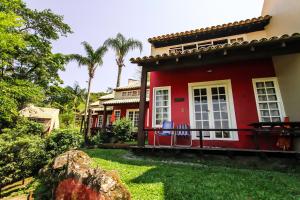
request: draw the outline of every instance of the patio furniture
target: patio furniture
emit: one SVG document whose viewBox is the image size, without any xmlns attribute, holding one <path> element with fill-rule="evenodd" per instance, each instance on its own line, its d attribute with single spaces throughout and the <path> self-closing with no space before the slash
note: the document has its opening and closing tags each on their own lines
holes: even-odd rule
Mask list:
<svg viewBox="0 0 300 200">
<path fill-rule="evenodd" d="M 189 125 L 185 124 L 180 124 L 176 126 L 176 129 L 174 137 L 175 138 L 174 141 L 174 145 L 177 146 L 192 146 L 192 136 Z M 189 138 L 190 140 L 190 145 L 177 145 L 177 137 L 182 138 Z"/>
<path fill-rule="evenodd" d="M 174 135 L 172 130 L 167 130 L 169 129 L 173 129 L 174 127 L 174 123 L 175 122 L 171 121 L 164 120 L 162 125 L 162 129 L 158 131 L 154 131 L 154 147 L 156 144 L 156 136 L 158 136 L 158 145 L 160 145 L 159 138 L 161 136 L 170 136 L 171 141 L 171 145 L 169 146 L 173 146 L 173 135 Z M 163 129 L 168 129 L 166 130 Z"/>
<path fill-rule="evenodd" d="M 259 133 L 260 135 L 265 135 L 266 140 L 269 140 L 269 137 L 275 134 L 278 138 L 277 143 L 276 141 L 276 146 L 283 149 L 283 150 L 287 150 L 291 148 L 291 146 L 292 140 L 299 136 L 299 134 L 300 122 L 256 122 L 248 125 L 254 127 L 255 131 L 254 132 L 254 138 L 256 146 L 256 149 L 260 149 L 258 138 Z M 272 145 L 273 144 L 269 143 L 269 149 L 272 149 Z"/>
</svg>

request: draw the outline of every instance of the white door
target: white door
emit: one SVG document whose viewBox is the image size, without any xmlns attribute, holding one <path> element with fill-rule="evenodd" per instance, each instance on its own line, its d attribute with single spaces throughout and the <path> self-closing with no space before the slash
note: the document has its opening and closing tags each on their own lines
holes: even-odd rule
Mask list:
<svg viewBox="0 0 300 200">
<path fill-rule="evenodd" d="M 227 85 L 206 85 L 204 86 L 198 86 L 192 87 L 192 99 L 193 123 L 195 128 L 200 129 L 225 129 L 232 128 L 232 123 L 230 113 L 230 109 L 228 93 L 228 89 Z M 207 139 L 232 139 L 233 137 L 231 132 L 227 131 L 203 131 L 203 137 Z"/>
</svg>

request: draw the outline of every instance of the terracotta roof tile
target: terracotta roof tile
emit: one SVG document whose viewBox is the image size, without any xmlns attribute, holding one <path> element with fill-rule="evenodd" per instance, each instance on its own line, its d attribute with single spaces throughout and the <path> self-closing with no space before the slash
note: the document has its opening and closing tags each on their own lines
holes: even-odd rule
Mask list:
<svg viewBox="0 0 300 200">
<path fill-rule="evenodd" d="M 166 59 L 175 57 L 188 56 L 188 55 L 206 53 L 219 50 L 227 49 L 231 49 L 245 46 L 258 45 L 270 42 L 283 40 L 281 41 L 283 41 L 296 38 L 300 39 L 300 33 L 295 33 L 291 35 L 289 35 L 285 34 L 280 37 L 275 36 L 270 38 L 264 38 L 257 40 L 247 41 L 241 42 L 237 42 L 230 44 L 223 44 L 215 45 L 207 47 L 203 47 L 197 50 L 198 49 L 190 50 L 185 50 L 181 52 L 167 54 L 165 53 L 161 55 L 151 56 L 145 56 L 142 58 L 138 57 L 136 58 L 132 58 L 129 60 L 133 63 L 141 63 L 157 61 L 162 59 Z"/>
<path fill-rule="evenodd" d="M 253 23 L 257 23 L 261 22 L 265 20 L 270 20 L 271 18 L 271 16 L 267 15 L 266 16 L 262 16 L 255 18 L 238 21 L 232 22 L 234 23 L 229 23 L 220 25 L 203 28 L 187 31 L 174 33 L 168 34 L 163 35 L 150 38 L 147 40 L 151 43 L 159 41 L 173 39 L 179 37 L 188 36 L 194 34 L 203 33 L 208 32 L 212 30 L 218 30 L 236 26 L 239 26 Z"/>
</svg>

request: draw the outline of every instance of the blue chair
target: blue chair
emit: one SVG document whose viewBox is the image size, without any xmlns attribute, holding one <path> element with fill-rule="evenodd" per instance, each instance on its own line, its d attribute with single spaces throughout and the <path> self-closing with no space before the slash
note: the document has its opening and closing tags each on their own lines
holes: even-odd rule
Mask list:
<svg viewBox="0 0 300 200">
<path fill-rule="evenodd" d="M 175 131 L 174 140 L 174 145 L 177 146 L 178 146 L 176 142 L 177 142 L 177 137 L 185 138 L 189 138 L 190 140 L 190 145 L 188 146 L 192 146 L 192 136 L 189 125 L 185 124 L 179 124 L 176 128 L 177 130 Z M 187 146 L 185 145 L 179 145 L 182 146 Z"/>
<path fill-rule="evenodd" d="M 156 136 L 158 136 L 158 145 L 160 145 L 159 141 L 159 137 L 162 136 L 172 136 L 170 137 L 171 139 L 171 146 L 173 146 L 173 137 L 174 135 L 172 130 L 163 130 L 166 129 L 174 129 L 174 123 L 175 122 L 171 121 L 164 120 L 162 126 L 162 130 L 156 131 L 154 133 L 154 147 L 156 144 Z"/>
</svg>

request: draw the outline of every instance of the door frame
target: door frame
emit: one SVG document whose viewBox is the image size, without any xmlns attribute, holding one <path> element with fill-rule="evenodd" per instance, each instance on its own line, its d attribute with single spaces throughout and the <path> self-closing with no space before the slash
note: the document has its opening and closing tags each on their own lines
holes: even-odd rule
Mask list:
<svg viewBox="0 0 300 200">
<path fill-rule="evenodd" d="M 228 100 L 228 104 L 229 124 L 230 128 L 235 129 L 237 128 L 236 118 L 235 111 L 233 96 L 232 90 L 231 79 L 228 79 L 224 80 L 209 81 L 203 82 L 196 82 L 188 83 L 189 101 L 189 113 L 190 111 L 189 117 L 191 129 L 196 127 L 195 120 L 194 109 L 193 92 L 193 88 L 198 87 L 203 87 L 208 86 L 206 87 L 220 86 L 224 86 L 225 84 L 227 91 L 226 89 Z M 212 140 L 237 141 L 239 140 L 237 132 L 232 132 L 230 133 L 231 137 L 229 138 L 216 138 L 215 136 L 208 138 L 204 138 L 203 136 L 203 140 Z M 192 139 L 196 140 L 200 139 L 196 136 L 196 132 L 193 132 L 192 137 Z"/>
</svg>

